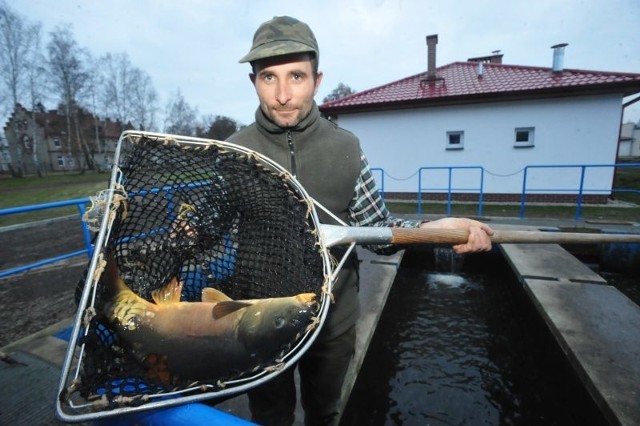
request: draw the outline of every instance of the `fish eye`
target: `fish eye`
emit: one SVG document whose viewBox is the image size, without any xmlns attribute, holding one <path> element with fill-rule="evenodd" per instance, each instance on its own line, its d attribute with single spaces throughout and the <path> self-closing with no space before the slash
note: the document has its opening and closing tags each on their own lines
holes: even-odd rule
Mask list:
<svg viewBox="0 0 640 426">
<path fill-rule="evenodd" d="M 285 319 L 282 317 L 276 317 L 274 320 L 274 324 L 275 328 L 279 328 L 277 329 L 284 327 L 285 323 Z"/>
</svg>

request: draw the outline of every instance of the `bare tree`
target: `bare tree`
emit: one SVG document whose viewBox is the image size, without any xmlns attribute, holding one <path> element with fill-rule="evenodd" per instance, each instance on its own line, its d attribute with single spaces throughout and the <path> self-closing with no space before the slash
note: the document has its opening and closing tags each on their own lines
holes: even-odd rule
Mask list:
<svg viewBox="0 0 640 426">
<path fill-rule="evenodd" d="M 95 140 L 96 153 L 102 153 L 103 149 L 103 145 L 100 140 L 100 130 L 99 115 L 106 115 L 106 110 L 103 104 L 99 101 L 103 84 L 103 77 L 100 71 L 102 68 L 102 60 L 92 60 L 88 65 L 88 76 L 86 88 L 87 97 L 90 101 L 93 114 L 93 129 L 92 133 Z"/>
<path fill-rule="evenodd" d="M 87 65 L 90 61 L 90 55 L 86 50 L 79 47 L 69 29 L 59 27 L 50 33 L 51 39 L 47 46 L 49 71 L 54 90 L 60 95 L 66 113 L 67 127 L 67 155 L 72 159 L 74 153 L 82 153 L 90 169 L 94 169 L 94 164 L 90 150 L 80 131 L 78 116 L 79 97 L 88 84 L 89 76 Z"/>
<path fill-rule="evenodd" d="M 22 17 L 11 9 L 10 9 L 3 0 L 0 4 L 0 82 L 2 87 L 0 91 L 0 118 L 2 122 L 22 99 L 29 88 L 29 78 L 31 70 L 30 60 L 39 48 L 40 32 L 39 25 L 31 25 Z M 35 140 L 25 140 L 25 144 L 16 144 L 16 158 L 12 158 L 12 172 L 20 176 L 25 172 L 24 168 L 25 156 L 32 155 L 37 168 L 37 148 L 34 144 Z M 15 134 L 11 136 L 17 142 L 19 138 L 16 126 L 14 128 Z"/>
<path fill-rule="evenodd" d="M 196 134 L 197 122 L 197 109 L 190 106 L 183 97 L 179 89 L 168 100 L 166 107 L 166 114 L 164 128 L 164 132 L 187 136 L 193 136 Z"/>
<path fill-rule="evenodd" d="M 155 117 L 157 109 L 158 96 L 151 79 L 146 73 L 140 70 L 136 70 L 133 80 L 134 83 L 129 95 L 131 99 L 132 110 L 131 123 L 135 126 L 142 130 L 155 130 Z"/>
<path fill-rule="evenodd" d="M 32 160 L 38 176 L 42 176 L 44 172 L 37 154 L 39 153 L 38 146 L 45 141 L 40 141 L 36 129 L 36 114 L 38 110 L 43 110 L 43 105 L 46 89 L 46 69 L 45 65 L 46 61 L 42 53 L 40 46 L 41 39 L 39 26 L 34 27 L 34 42 L 28 58 L 29 67 L 27 72 L 28 84 L 28 97 L 32 118 L 33 125 L 31 127 L 32 133 L 31 137 L 32 141 Z"/>
<path fill-rule="evenodd" d="M 100 67 L 102 79 L 101 102 L 107 115 L 119 121 L 123 124 L 131 123 L 132 126 L 144 129 L 149 129 L 153 127 L 157 108 L 157 94 L 148 75 L 136 67 L 132 65 L 126 53 L 113 54 L 109 53 L 100 60 Z"/>
<path fill-rule="evenodd" d="M 12 109 L 21 99 L 22 95 L 26 92 L 28 85 L 29 58 L 32 51 L 39 42 L 40 32 L 39 25 L 30 25 L 19 15 L 8 7 L 5 3 L 1 1 L 0 6 L 0 72 L 2 85 L 6 91 L 5 103 L 10 102 L 7 108 Z"/>
<path fill-rule="evenodd" d="M 100 61 L 103 78 L 102 87 L 102 101 L 107 115 L 117 120 L 122 123 L 126 123 L 131 118 L 131 104 L 129 94 L 133 87 L 135 70 L 131 63 L 127 54 L 123 53 L 113 54 L 108 52 Z"/>
</svg>

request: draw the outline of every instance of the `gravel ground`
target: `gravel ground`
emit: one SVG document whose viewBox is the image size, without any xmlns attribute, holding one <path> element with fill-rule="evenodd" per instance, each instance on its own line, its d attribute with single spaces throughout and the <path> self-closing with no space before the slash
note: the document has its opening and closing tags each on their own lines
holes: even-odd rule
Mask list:
<svg viewBox="0 0 640 426">
<path fill-rule="evenodd" d="M 76 306 L 74 298 L 75 288 L 89 259 L 83 255 L 51 265 L 0 279 L 0 347 L 4 346 L 38 331 L 57 322 L 75 316 Z M 63 254 L 84 249 L 84 244 L 79 217 L 43 222 L 25 227 L 0 229 L 0 270 L 5 270 Z"/>
</svg>

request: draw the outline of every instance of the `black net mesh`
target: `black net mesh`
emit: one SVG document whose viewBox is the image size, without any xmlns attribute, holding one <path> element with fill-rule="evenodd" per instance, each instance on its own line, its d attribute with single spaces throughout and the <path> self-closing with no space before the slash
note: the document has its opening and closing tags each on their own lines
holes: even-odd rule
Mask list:
<svg viewBox="0 0 640 426">
<path fill-rule="evenodd" d="M 302 293 L 315 293 L 320 299 L 325 281 L 324 265 L 309 207 L 303 196 L 284 176 L 251 155 L 215 145 L 182 144 L 143 138 L 123 147 L 120 164 L 122 191 L 128 196 L 116 204 L 116 214 L 102 252 L 113 252 L 121 278 L 138 295 L 148 301 L 152 301 L 152 292 L 162 287 L 175 276 L 183 283 L 181 301 L 200 301 L 203 287 L 214 287 L 234 299 L 258 299 L 290 296 Z M 87 400 L 98 398 L 110 402 L 123 398 L 134 404 L 141 395 L 184 388 L 192 382 L 192 378 L 171 376 L 170 382 L 148 375 L 150 359 L 141 359 L 114 328 L 104 313 L 104 307 L 109 305 L 111 296 L 101 281 L 96 289 L 95 306 L 88 308 L 87 333 L 79 342 L 85 345 L 85 354 L 80 371 L 80 394 Z M 273 359 L 262 360 L 249 371 L 235 371 L 209 382 L 215 388 L 223 380 L 233 380 L 278 362 L 278 358 L 291 349 L 296 341 L 285 344 Z"/>
</svg>

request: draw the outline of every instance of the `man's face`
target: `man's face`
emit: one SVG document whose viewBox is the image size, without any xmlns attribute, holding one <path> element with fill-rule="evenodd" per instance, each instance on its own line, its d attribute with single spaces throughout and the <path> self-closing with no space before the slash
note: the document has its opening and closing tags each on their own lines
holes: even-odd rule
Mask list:
<svg viewBox="0 0 640 426">
<path fill-rule="evenodd" d="M 260 62 L 254 65 L 254 73 L 249 75 L 255 86 L 263 113 L 280 127 L 285 128 L 293 127 L 308 115 L 313 105 L 313 99 L 320 85 L 322 74 L 320 73 L 314 78 L 311 60 L 308 55 L 300 55 L 296 56 Z"/>
</svg>

